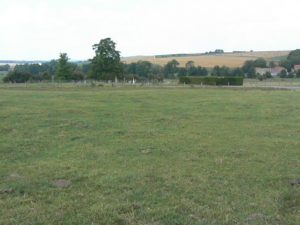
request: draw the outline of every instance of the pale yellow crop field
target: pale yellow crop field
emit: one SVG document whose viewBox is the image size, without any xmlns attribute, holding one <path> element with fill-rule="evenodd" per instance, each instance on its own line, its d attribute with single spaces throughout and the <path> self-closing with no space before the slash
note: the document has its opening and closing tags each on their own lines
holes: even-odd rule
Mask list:
<svg viewBox="0 0 300 225">
<path fill-rule="evenodd" d="M 158 58 L 151 56 L 145 56 L 127 57 L 122 59 L 124 63 L 129 63 L 136 62 L 140 60 L 145 60 L 155 64 L 164 65 L 168 62 L 174 59 L 178 61 L 182 67 L 189 61 L 194 61 L 196 66 L 200 66 L 204 67 L 211 68 L 217 65 L 222 66 L 224 65 L 232 68 L 237 67 L 241 67 L 246 60 L 252 60 L 256 59 L 260 57 L 264 58 L 269 61 L 277 57 L 283 57 L 288 55 L 290 51 L 267 51 L 263 52 L 256 52 L 234 53 L 228 53 L 216 55 L 207 55 L 187 57 L 176 57 Z"/>
</svg>

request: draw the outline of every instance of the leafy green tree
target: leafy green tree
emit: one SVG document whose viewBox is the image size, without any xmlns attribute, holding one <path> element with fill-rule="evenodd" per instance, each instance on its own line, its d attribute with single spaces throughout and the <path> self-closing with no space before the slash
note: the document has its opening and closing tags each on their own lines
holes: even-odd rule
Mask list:
<svg viewBox="0 0 300 225">
<path fill-rule="evenodd" d="M 10 67 L 9 64 L 5 64 L 7 65 L 3 65 L 1 66 L 0 64 L 0 71 L 9 71 Z"/>
<path fill-rule="evenodd" d="M 290 72 L 287 74 L 287 78 L 294 78 L 295 77 L 295 73 L 294 72 Z"/>
<path fill-rule="evenodd" d="M 225 66 L 219 67 L 221 66 L 215 66 L 212 71 L 212 75 L 215 76 L 230 76 L 231 74 L 230 68 Z"/>
<path fill-rule="evenodd" d="M 252 66 L 262 68 L 267 68 L 267 61 L 263 58 L 259 58 L 255 60 L 254 60 L 253 64 L 255 64 Z"/>
<path fill-rule="evenodd" d="M 72 76 L 72 70 L 70 62 L 69 64 L 69 59 L 67 55 L 67 53 L 60 53 L 60 57 L 58 61 L 58 64 L 56 74 L 56 78 L 59 80 L 71 80 Z"/>
<path fill-rule="evenodd" d="M 269 67 L 272 68 L 276 67 L 276 63 L 274 61 L 270 61 L 269 63 Z"/>
<path fill-rule="evenodd" d="M 286 70 L 282 70 L 279 75 L 281 78 L 287 78 L 287 74 L 288 75 Z"/>
<path fill-rule="evenodd" d="M 202 68 L 201 66 L 195 67 L 195 65 L 194 61 L 188 61 L 185 66 L 185 68 L 180 68 L 178 72 L 178 75 L 181 76 L 184 74 L 186 74 L 188 76 L 204 76 L 208 75 L 208 72 L 206 68 Z"/>
<path fill-rule="evenodd" d="M 162 77 L 163 71 L 163 70 L 162 66 L 156 64 L 152 64 L 151 69 L 153 75 L 157 76 Z"/>
<path fill-rule="evenodd" d="M 214 76 L 221 76 L 221 70 L 220 66 L 215 66 L 212 70 L 211 75 Z"/>
<path fill-rule="evenodd" d="M 42 80 L 49 81 L 51 80 L 51 78 L 50 74 L 46 71 L 43 72 L 41 78 L 42 76 Z"/>
<path fill-rule="evenodd" d="M 32 75 L 30 73 L 24 72 L 20 72 L 15 70 L 10 72 L 3 78 L 4 83 L 5 82 L 6 83 L 10 82 L 15 83 L 23 83 L 27 82 L 32 79 Z"/>
<path fill-rule="evenodd" d="M 49 62 L 41 65 L 44 67 L 44 71 L 47 71 L 51 77 L 54 76 L 55 76 L 58 65 L 58 61 L 56 60 L 52 60 Z"/>
<path fill-rule="evenodd" d="M 188 61 L 185 66 L 186 72 L 187 75 L 189 76 L 193 76 L 197 75 L 197 69 L 196 69 L 194 61 Z"/>
<path fill-rule="evenodd" d="M 292 70 L 293 66 L 294 65 L 290 62 L 292 61 L 287 60 L 284 60 L 280 62 L 280 65 L 285 68 L 288 69 L 286 70 L 290 72 Z"/>
<path fill-rule="evenodd" d="M 187 70 L 191 68 L 195 67 L 195 65 L 194 61 L 188 61 L 185 66 L 185 67 Z"/>
<path fill-rule="evenodd" d="M 124 67 L 124 72 L 126 78 L 127 76 L 128 80 L 130 80 L 134 78 L 137 80 L 142 81 L 162 81 L 163 79 L 162 72 L 162 68 L 160 65 L 152 64 L 151 62 L 147 61 L 138 61 L 137 63 L 125 64 Z"/>
<path fill-rule="evenodd" d="M 299 78 L 300 78 L 300 71 L 299 69 L 296 73 L 296 77 Z"/>
<path fill-rule="evenodd" d="M 206 68 L 199 66 L 197 67 L 192 67 L 191 71 L 190 72 L 191 76 L 207 76 L 208 74 L 208 70 Z"/>
<path fill-rule="evenodd" d="M 300 64 L 300 49 L 296 49 L 298 50 L 295 50 L 289 53 L 288 57 L 287 58 L 287 59 L 293 66 L 299 64 Z"/>
<path fill-rule="evenodd" d="M 136 66 L 136 73 L 139 77 L 148 78 L 152 75 L 152 63 L 151 63 L 148 61 L 139 61 Z"/>
<path fill-rule="evenodd" d="M 270 73 L 269 71 L 265 73 L 264 76 L 266 78 L 272 78 L 272 76 L 271 71 Z"/>
<path fill-rule="evenodd" d="M 72 73 L 71 80 L 76 81 L 82 81 L 86 78 L 85 74 L 81 71 L 80 70 L 76 70 Z"/>
<path fill-rule="evenodd" d="M 98 80 L 114 80 L 116 76 L 119 79 L 123 77 L 123 67 L 120 61 L 120 52 L 116 50 L 116 43 L 110 38 L 105 38 L 107 39 L 102 39 L 98 44 L 94 44 L 93 47 L 94 52 L 95 50 L 95 55 L 93 59 L 91 59 L 91 78 Z"/>
<path fill-rule="evenodd" d="M 246 74 L 248 78 L 255 78 L 256 76 L 256 70 L 255 68 L 256 66 L 253 60 L 247 60 L 244 64 L 242 68 L 243 72 Z"/>
<path fill-rule="evenodd" d="M 27 64 L 20 65 L 16 65 L 14 69 L 15 71 L 24 73 L 28 73 L 36 75 L 40 73 L 41 71 L 41 66 L 38 64 L 31 64 L 25 63 Z"/>
<path fill-rule="evenodd" d="M 178 69 L 178 76 L 180 77 L 187 76 L 187 69 L 186 68 L 182 68 L 182 67 Z"/>
<path fill-rule="evenodd" d="M 177 77 L 179 70 L 178 65 L 179 67 L 179 62 L 175 60 L 173 60 L 169 62 L 164 66 L 164 74 L 166 78 L 173 78 Z"/>
<path fill-rule="evenodd" d="M 91 72 L 91 64 L 89 63 L 85 63 L 81 65 L 81 70 L 85 75 L 85 76 Z"/>
<path fill-rule="evenodd" d="M 296 49 L 298 50 L 291 51 L 288 56 L 287 59 L 280 62 L 280 65 L 286 68 L 288 72 L 291 72 L 294 65 L 300 64 L 300 49 Z"/>
<path fill-rule="evenodd" d="M 244 77 L 244 73 L 242 69 L 240 68 L 235 68 L 231 71 L 231 75 L 229 76 L 236 77 Z"/>
</svg>

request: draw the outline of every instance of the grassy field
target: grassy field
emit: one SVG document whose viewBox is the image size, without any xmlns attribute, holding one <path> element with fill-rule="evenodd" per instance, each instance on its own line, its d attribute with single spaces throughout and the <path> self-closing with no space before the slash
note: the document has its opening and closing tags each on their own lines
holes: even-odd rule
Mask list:
<svg viewBox="0 0 300 225">
<path fill-rule="evenodd" d="M 300 178 L 300 92 L 287 91 L 201 89 L 89 88 L 39 88 L 35 86 L 28 88 L 17 86 L 11 89 L 0 87 L 0 225 L 27 224 L 117 224 L 150 225 L 177 224 L 204 225 L 261 224 L 296 225 L 300 220 L 300 189 L 297 182 Z"/>
<path fill-rule="evenodd" d="M 129 63 L 136 62 L 140 60 L 144 60 L 149 61 L 153 63 L 161 65 L 165 65 L 165 64 L 173 59 L 177 60 L 183 68 L 188 61 L 194 61 L 196 66 L 201 66 L 209 68 L 212 68 L 217 65 L 222 66 L 224 65 L 232 68 L 237 67 L 241 67 L 246 60 L 252 60 L 256 59 L 260 57 L 264 58 L 269 61 L 273 60 L 276 61 L 281 60 L 289 54 L 289 51 L 268 51 L 266 52 L 256 52 L 234 53 L 230 53 L 215 55 L 208 55 L 188 57 L 177 57 L 159 58 L 143 56 L 139 57 L 131 57 L 123 58 L 123 62 Z"/>
</svg>

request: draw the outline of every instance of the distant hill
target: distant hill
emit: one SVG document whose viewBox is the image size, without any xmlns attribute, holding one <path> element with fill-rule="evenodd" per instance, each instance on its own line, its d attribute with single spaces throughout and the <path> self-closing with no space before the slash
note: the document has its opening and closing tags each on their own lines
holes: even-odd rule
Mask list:
<svg viewBox="0 0 300 225">
<path fill-rule="evenodd" d="M 125 63 L 129 63 L 136 62 L 140 60 L 150 61 L 150 62 L 155 64 L 164 65 L 173 59 L 177 60 L 180 64 L 180 66 L 184 66 L 189 61 L 194 61 L 196 66 L 201 66 L 211 68 L 217 65 L 222 66 L 224 65 L 233 68 L 242 66 L 246 60 L 253 60 L 261 57 L 266 59 L 268 61 L 279 61 L 286 58 L 291 51 L 256 51 L 251 52 L 241 51 L 233 51 L 235 52 L 223 53 L 214 52 L 186 54 L 184 53 L 174 54 L 170 54 L 151 56 L 140 56 L 122 57 L 121 60 Z M 48 61 L 36 60 L 27 61 L 23 60 L 0 60 L 0 65 L 7 64 L 13 66 L 17 64 L 26 64 L 24 63 L 33 64 L 38 64 L 43 63 Z M 72 61 L 73 63 L 82 64 L 89 62 L 87 61 L 78 61 Z"/>
<path fill-rule="evenodd" d="M 34 60 L 34 61 L 18 60 L 0 60 L 0 64 L 23 64 L 27 63 L 29 64 L 33 64 L 37 63 L 36 64 L 45 62 L 47 61 Z"/>
<path fill-rule="evenodd" d="M 168 62 L 173 59 L 177 60 L 180 64 L 180 66 L 184 66 L 189 61 L 194 61 L 196 66 L 201 66 L 211 68 L 217 65 L 222 66 L 224 65 L 233 68 L 242 66 L 246 60 L 253 60 L 261 57 L 266 59 L 268 61 L 279 61 L 287 57 L 290 51 L 259 51 L 255 52 L 235 51 L 236 52 L 224 53 L 206 53 L 184 54 L 175 54 L 152 56 L 143 56 L 123 57 L 122 60 L 125 63 L 129 63 L 136 62 L 140 60 L 144 60 L 149 61 L 156 64 L 164 65 Z"/>
</svg>

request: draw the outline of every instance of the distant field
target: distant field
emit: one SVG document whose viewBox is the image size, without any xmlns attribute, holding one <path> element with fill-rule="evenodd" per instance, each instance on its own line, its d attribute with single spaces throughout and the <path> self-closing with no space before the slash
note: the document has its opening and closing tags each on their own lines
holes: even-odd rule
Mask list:
<svg viewBox="0 0 300 225">
<path fill-rule="evenodd" d="M 269 61 L 272 60 L 276 61 L 281 59 L 285 57 L 289 54 L 289 51 L 269 51 L 267 52 L 258 52 L 236 53 L 229 53 L 218 55 L 206 55 L 202 56 L 184 57 L 174 57 L 164 58 L 146 57 L 140 56 L 142 57 L 133 57 L 123 58 L 123 61 L 127 63 L 136 62 L 139 60 L 146 60 L 159 65 L 165 65 L 169 60 L 175 59 L 180 62 L 180 66 L 184 66 L 189 61 L 194 61 L 196 65 L 211 68 L 217 65 L 221 66 L 224 65 L 233 68 L 242 66 L 246 60 L 252 60 L 257 58 L 262 57 Z"/>
<path fill-rule="evenodd" d="M 120 88 L 97 87 L 81 89 L 74 86 L 56 88 L 50 85 L 40 87 L 36 84 L 28 87 L 17 85 L 8 87 L 2 84 L 0 91 L 0 223 L 5 225 L 28 224 L 49 224 L 150 225 L 203 225 L 231 225 L 235 224 L 252 225 L 270 224 L 275 225 L 298 225 L 300 220 L 300 190 L 298 182 L 300 178 L 300 128 L 300 92 L 294 91 L 230 90 L 218 89 L 190 89 L 186 88 L 160 89 L 134 87 Z"/>
</svg>

